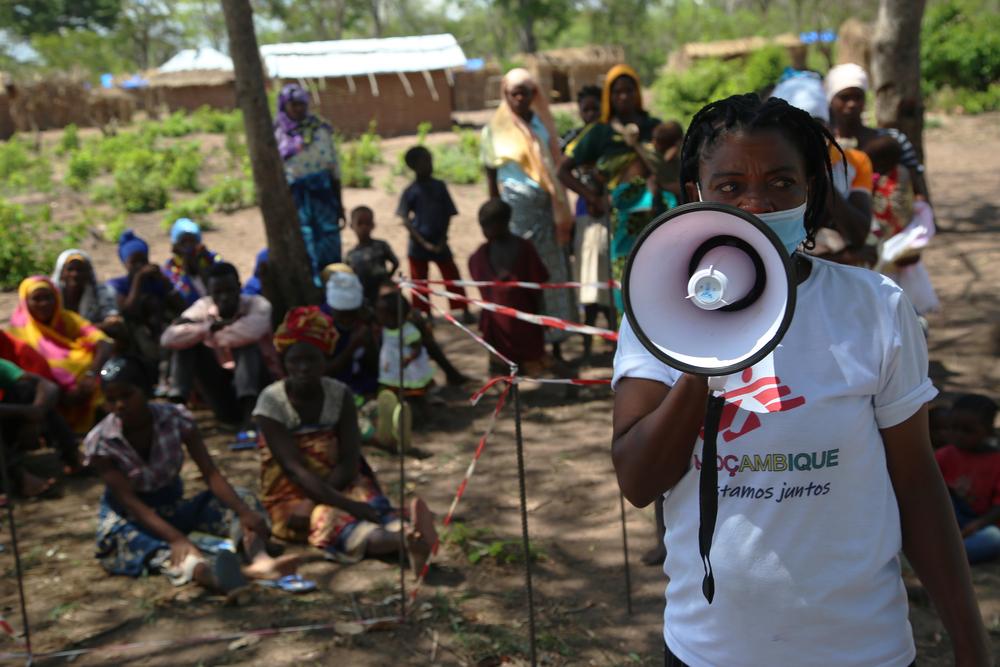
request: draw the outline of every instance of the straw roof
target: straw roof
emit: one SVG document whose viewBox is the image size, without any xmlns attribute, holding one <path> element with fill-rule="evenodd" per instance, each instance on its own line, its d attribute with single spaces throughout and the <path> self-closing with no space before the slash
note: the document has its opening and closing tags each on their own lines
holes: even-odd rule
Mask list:
<svg viewBox="0 0 1000 667">
<path fill-rule="evenodd" d="M 742 56 L 768 46 L 777 46 L 788 47 L 801 46 L 802 43 L 798 35 L 788 33 L 772 37 L 761 37 L 757 36 L 732 40 L 725 40 L 710 42 L 685 44 L 681 49 L 684 56 L 691 59 L 708 58 L 719 58 L 724 59 Z"/>
<path fill-rule="evenodd" d="M 196 49 L 183 49 L 146 77 L 151 87 L 176 87 L 225 85 L 234 81 L 233 63 L 230 57 L 214 49 L 208 47 Z"/>
<path fill-rule="evenodd" d="M 625 61 L 624 49 L 619 46 L 607 46 L 591 45 L 593 46 L 571 47 L 548 50 L 530 54 L 521 54 L 515 57 L 515 60 L 542 63 L 558 67 L 586 64 L 597 64 L 611 66 Z"/>
<path fill-rule="evenodd" d="M 157 87 L 170 88 L 196 86 L 212 86 L 225 85 L 234 81 L 235 77 L 233 71 L 217 70 L 190 70 L 177 72 L 156 72 L 148 76 L 149 87 Z"/>
</svg>

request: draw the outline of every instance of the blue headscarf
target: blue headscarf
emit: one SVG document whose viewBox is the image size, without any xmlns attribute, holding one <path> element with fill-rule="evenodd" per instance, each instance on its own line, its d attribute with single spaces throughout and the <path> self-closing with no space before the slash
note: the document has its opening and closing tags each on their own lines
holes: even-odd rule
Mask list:
<svg viewBox="0 0 1000 667">
<path fill-rule="evenodd" d="M 174 223 L 171 229 L 170 236 L 172 245 L 176 245 L 183 234 L 193 234 L 200 242 L 201 238 L 201 230 L 199 225 L 189 218 L 178 218 Z"/>
<path fill-rule="evenodd" d="M 134 231 L 130 229 L 122 233 L 119 239 L 118 246 L 118 251 L 119 257 L 123 264 L 133 255 L 139 252 L 144 252 L 148 257 L 149 249 L 148 244 L 142 239 L 135 235 Z"/>
</svg>

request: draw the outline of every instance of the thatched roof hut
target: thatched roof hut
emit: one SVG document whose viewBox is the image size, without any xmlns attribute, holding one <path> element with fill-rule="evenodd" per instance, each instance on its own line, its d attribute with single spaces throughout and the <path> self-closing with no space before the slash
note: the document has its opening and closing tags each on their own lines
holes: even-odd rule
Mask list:
<svg viewBox="0 0 1000 667">
<path fill-rule="evenodd" d="M 172 112 L 179 109 L 192 111 L 202 106 L 225 110 L 236 108 L 235 79 L 232 61 L 228 56 L 212 48 L 182 50 L 147 77 L 150 90 L 157 104 L 166 105 Z"/>
<path fill-rule="evenodd" d="M 549 50 L 531 54 L 523 54 L 513 58 L 530 71 L 543 90 L 547 91 L 552 102 L 568 102 L 574 100 L 577 93 L 584 85 L 603 85 L 605 75 L 610 68 L 625 61 L 624 48 L 616 46 L 585 46 Z"/>
<path fill-rule="evenodd" d="M 806 46 L 798 35 L 789 33 L 771 37 L 756 36 L 738 39 L 698 43 L 689 43 L 684 45 L 670 56 L 668 67 L 675 71 L 683 71 L 698 60 L 711 58 L 725 60 L 745 58 L 755 51 L 771 46 L 779 46 L 788 49 L 793 65 L 800 70 L 805 67 Z"/>
</svg>

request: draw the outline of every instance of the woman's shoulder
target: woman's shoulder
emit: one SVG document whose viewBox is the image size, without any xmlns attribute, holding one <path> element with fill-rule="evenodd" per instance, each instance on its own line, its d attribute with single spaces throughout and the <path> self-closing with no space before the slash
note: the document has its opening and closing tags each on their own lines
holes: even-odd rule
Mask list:
<svg viewBox="0 0 1000 667">
<path fill-rule="evenodd" d="M 819 258 L 811 257 L 812 276 L 818 288 L 824 292 L 822 301 L 834 307 L 847 301 L 856 306 L 867 306 L 878 309 L 884 309 L 888 312 L 894 312 L 903 293 L 902 289 L 890 278 L 873 270 L 836 263 Z"/>
</svg>

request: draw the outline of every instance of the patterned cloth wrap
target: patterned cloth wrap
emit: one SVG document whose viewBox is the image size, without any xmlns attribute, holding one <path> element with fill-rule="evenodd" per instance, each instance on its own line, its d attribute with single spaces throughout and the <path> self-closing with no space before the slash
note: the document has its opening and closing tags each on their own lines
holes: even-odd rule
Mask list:
<svg viewBox="0 0 1000 667">
<path fill-rule="evenodd" d="M 260 437 L 262 499 L 272 522 L 272 533 L 281 539 L 308 543 L 323 550 L 341 562 L 356 562 L 363 559 L 367 537 L 380 528 L 394 532 L 401 530 L 401 521 L 376 481 L 374 473 L 363 457 L 352 482 L 338 492 L 352 500 L 368 504 L 377 510 L 381 518 L 379 523 L 359 520 L 345 510 L 311 501 L 299 486 L 292 481 L 271 454 L 265 436 L 261 432 Z M 344 384 L 330 378 L 323 378 L 324 403 L 319 424 L 304 426 L 288 398 L 283 381 L 272 384 L 261 395 L 253 415 L 267 417 L 284 425 L 291 433 L 309 469 L 320 477 L 327 478 L 338 464 L 339 418 L 344 400 L 352 397 Z"/>
<path fill-rule="evenodd" d="M 288 311 L 283 321 L 277 330 L 274 337 L 274 346 L 281 355 L 295 343 L 306 343 L 318 348 L 324 355 L 328 356 L 332 354 L 335 348 L 339 334 L 331 318 L 321 310 L 319 306 L 301 306 Z"/>
<path fill-rule="evenodd" d="M 79 381 L 91 368 L 99 343 L 111 341 L 101 330 L 79 315 L 63 307 L 61 293 L 55 283 L 47 276 L 34 276 L 22 280 L 18 290 L 19 302 L 11 318 L 10 335 L 26 343 L 39 352 L 48 362 L 55 380 L 65 392 L 74 389 Z M 86 403 L 60 407 L 60 412 L 75 432 L 83 433 L 93 425 L 97 408 L 103 401 L 103 395 L 98 387 Z M 41 289 L 48 289 L 54 293 L 55 308 L 52 320 L 47 323 L 40 322 L 31 315 L 27 303 L 30 295 Z"/>
</svg>

